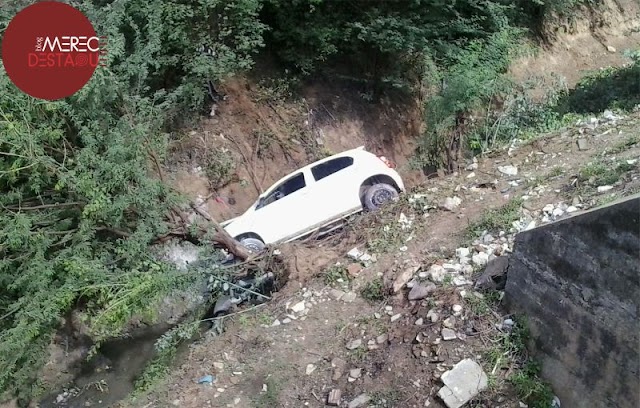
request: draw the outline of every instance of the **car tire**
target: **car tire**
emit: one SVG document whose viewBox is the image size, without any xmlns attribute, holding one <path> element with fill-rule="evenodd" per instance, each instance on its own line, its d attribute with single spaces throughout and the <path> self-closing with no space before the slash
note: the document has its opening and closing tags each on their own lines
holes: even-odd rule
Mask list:
<svg viewBox="0 0 640 408">
<path fill-rule="evenodd" d="M 250 237 L 246 237 L 239 240 L 240 244 L 241 244 L 246 248 L 248 249 L 250 253 L 258 253 L 263 251 L 265 247 L 266 246 L 264 242 L 257 238 Z"/>
<path fill-rule="evenodd" d="M 399 195 L 396 189 L 388 184 L 380 183 L 371 186 L 365 190 L 364 203 L 366 209 L 373 211 L 379 210 L 383 206 L 391 201 L 394 201 L 398 199 Z"/>
</svg>

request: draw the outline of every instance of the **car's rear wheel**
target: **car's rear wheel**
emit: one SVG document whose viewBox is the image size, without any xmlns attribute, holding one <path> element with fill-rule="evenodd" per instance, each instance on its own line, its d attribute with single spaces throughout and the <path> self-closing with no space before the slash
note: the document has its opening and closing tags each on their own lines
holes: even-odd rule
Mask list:
<svg viewBox="0 0 640 408">
<path fill-rule="evenodd" d="M 399 195 L 396 189 L 391 185 L 383 183 L 379 183 L 371 186 L 366 189 L 363 202 L 364 201 L 366 209 L 374 211 L 379 209 L 390 202 L 398 200 Z"/>
<path fill-rule="evenodd" d="M 251 237 L 244 237 L 239 240 L 240 243 L 252 253 L 258 253 L 264 250 L 265 246 L 264 242 L 257 238 Z"/>
</svg>

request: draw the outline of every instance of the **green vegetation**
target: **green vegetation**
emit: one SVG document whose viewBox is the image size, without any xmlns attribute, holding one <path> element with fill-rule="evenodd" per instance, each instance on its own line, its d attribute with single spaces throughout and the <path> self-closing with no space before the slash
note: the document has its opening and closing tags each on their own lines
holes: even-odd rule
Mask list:
<svg viewBox="0 0 640 408">
<path fill-rule="evenodd" d="M 527 354 L 527 343 L 529 339 L 529 333 L 525 322 L 521 319 L 515 319 L 515 324 L 510 332 L 500 332 L 496 338 L 492 340 L 494 346 L 487 354 L 488 362 L 486 367 L 490 373 L 490 383 L 496 385 L 497 381 L 496 374 L 499 370 L 511 370 L 511 373 L 506 380 L 513 385 L 520 399 L 531 407 L 540 408 L 549 408 L 554 393 L 548 385 L 540 379 L 540 368 Z"/>
<path fill-rule="evenodd" d="M 402 395 L 400 391 L 396 390 L 385 390 L 376 392 L 371 395 L 371 403 L 373 407 L 380 408 L 394 408 L 400 406 L 398 405 L 402 400 Z"/>
<path fill-rule="evenodd" d="M 519 220 L 520 216 L 520 209 L 523 201 L 519 198 L 514 198 L 502 207 L 495 209 L 486 211 L 479 220 L 471 224 L 467 229 L 467 237 L 472 239 L 478 237 L 485 231 L 492 232 L 507 231 L 510 229 L 513 222 Z"/>
<path fill-rule="evenodd" d="M 278 401 L 279 395 L 281 388 L 281 384 L 276 378 L 272 377 L 268 377 L 265 381 L 266 387 L 267 385 L 267 390 L 260 393 L 258 397 L 254 400 L 253 405 L 256 408 L 270 408 L 278 406 Z"/>
<path fill-rule="evenodd" d="M 370 302 L 378 302 L 384 300 L 385 294 L 383 282 L 381 278 L 378 278 L 374 280 L 366 283 L 364 287 L 361 290 L 361 296 L 366 300 Z"/>
<path fill-rule="evenodd" d="M 595 2 L 574 0 L 533 1 L 523 0 L 400 1 L 254 0 L 84 0 L 76 3 L 94 24 L 97 32 L 108 37 L 109 48 L 104 67 L 98 69 L 88 84 L 74 96 L 55 102 L 34 100 L 13 87 L 4 72 L 0 72 L 0 272 L 0 395 L 16 395 L 23 406 L 41 391 L 36 375 L 47 359 L 47 349 L 55 333 L 73 309 L 78 310 L 95 342 L 119 335 L 134 314 L 153 318 L 155 303 L 172 291 L 192 285 L 197 275 L 179 273 L 173 266 L 158 260 L 149 246 L 176 233 L 179 215 L 186 202 L 165 183 L 163 172 L 168 146 L 183 127 L 195 122 L 199 113 L 207 111 L 204 83 L 209 80 L 216 84 L 233 75 L 250 71 L 259 52 L 273 54 L 284 75 L 262 81 L 262 101 L 290 98 L 299 82 L 313 75 L 344 83 L 370 102 L 392 95 L 418 96 L 424 103 L 425 130 L 417 157 L 419 166 L 430 164 L 452 168 L 460 149 L 470 142 L 478 151 L 523 134 L 526 130 L 555 127 L 563 114 L 585 112 L 605 106 L 626 109 L 638 98 L 638 54 L 629 54 L 633 62 L 629 67 L 592 78 L 557 103 L 534 105 L 516 91 L 506 75 L 507 67 L 519 49 L 529 27 L 537 27 L 550 14 Z M 211 151 L 204 167 L 214 189 L 229 181 L 235 170 L 233 159 L 226 151 Z M 515 201 L 472 226 L 471 230 L 506 228 L 515 215 Z M 372 243 L 375 249 L 390 248 L 405 236 L 394 224 Z M 0 7 L 0 35 L 16 12 L 31 1 L 12 0 Z M 373 281 L 362 292 L 370 302 L 384 299 L 382 281 Z M 592 106 L 588 104 L 600 90 L 628 89 L 620 98 L 607 97 Z M 156 364 L 141 380 L 143 387 L 161 370 Z M 501 116 L 499 103 L 506 100 L 509 114 Z M 209 47 L 211 56 L 199 52 L 201 46 Z M 194 240 L 195 230 L 181 233 Z M 317 155 L 329 154 L 326 149 L 318 149 Z M 548 110 L 557 105 L 563 110 Z"/>
<path fill-rule="evenodd" d="M 579 181 L 584 183 L 584 181 L 596 186 L 611 185 L 615 183 L 626 173 L 636 168 L 636 164 L 628 164 L 627 162 L 617 163 L 609 163 L 602 161 L 598 161 L 589 164 L 582 168 L 579 173 Z"/>
<path fill-rule="evenodd" d="M 344 265 L 333 265 L 326 270 L 323 275 L 324 281 L 327 285 L 336 285 L 342 282 L 344 284 L 348 283 L 350 279 L 347 269 Z"/>
</svg>

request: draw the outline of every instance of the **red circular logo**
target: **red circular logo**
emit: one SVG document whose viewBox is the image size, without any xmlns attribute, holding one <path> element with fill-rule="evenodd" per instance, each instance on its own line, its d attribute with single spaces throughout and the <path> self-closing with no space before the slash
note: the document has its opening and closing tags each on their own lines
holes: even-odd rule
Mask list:
<svg viewBox="0 0 640 408">
<path fill-rule="evenodd" d="M 102 43 L 88 18 L 81 12 L 70 5 L 53 1 L 44 1 L 29 6 L 19 12 L 10 22 L 5 31 L 2 41 L 2 59 L 6 72 L 15 85 L 24 92 L 36 98 L 54 100 L 65 98 L 80 90 L 89 80 L 100 63 L 101 47 Z"/>
</svg>

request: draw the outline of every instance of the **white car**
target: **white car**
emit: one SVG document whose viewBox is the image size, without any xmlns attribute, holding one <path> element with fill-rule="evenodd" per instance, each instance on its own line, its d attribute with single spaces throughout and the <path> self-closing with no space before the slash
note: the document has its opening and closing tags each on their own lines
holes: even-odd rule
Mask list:
<svg viewBox="0 0 640 408">
<path fill-rule="evenodd" d="M 364 210 L 376 210 L 388 202 L 397 199 L 400 193 L 405 190 L 404 184 L 393 163 L 383 156 L 377 156 L 367 151 L 362 147 L 340 153 L 315 162 L 300 169 L 281 179 L 263 193 L 253 205 L 243 214 L 222 224 L 227 232 L 252 252 L 259 252 L 268 244 L 288 242 L 300 238 L 317 231 L 323 232 L 330 231 L 337 222 L 351 215 Z"/>
</svg>

